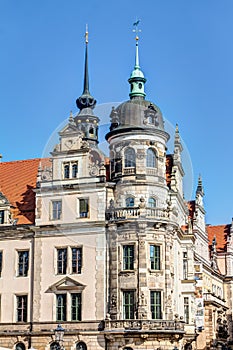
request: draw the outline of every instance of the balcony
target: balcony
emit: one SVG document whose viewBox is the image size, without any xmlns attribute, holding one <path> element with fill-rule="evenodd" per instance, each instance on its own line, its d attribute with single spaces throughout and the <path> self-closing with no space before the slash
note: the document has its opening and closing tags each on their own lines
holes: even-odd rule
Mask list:
<svg viewBox="0 0 233 350">
<path fill-rule="evenodd" d="M 134 332 L 163 333 L 173 333 L 184 334 L 184 322 L 169 320 L 104 320 L 104 331 L 115 332 Z"/>
<path fill-rule="evenodd" d="M 118 221 L 128 219 L 134 219 L 143 218 L 152 219 L 167 220 L 169 217 L 169 211 L 165 209 L 157 208 L 149 208 L 129 207 L 126 207 L 122 208 L 112 208 L 107 210 L 106 213 L 106 219 L 110 221 Z"/>
<path fill-rule="evenodd" d="M 203 297 L 205 304 L 211 304 L 217 307 L 223 306 L 221 307 L 226 307 L 226 302 L 220 297 L 219 297 L 214 294 L 210 292 L 211 293 L 205 293 L 204 292 Z"/>
</svg>

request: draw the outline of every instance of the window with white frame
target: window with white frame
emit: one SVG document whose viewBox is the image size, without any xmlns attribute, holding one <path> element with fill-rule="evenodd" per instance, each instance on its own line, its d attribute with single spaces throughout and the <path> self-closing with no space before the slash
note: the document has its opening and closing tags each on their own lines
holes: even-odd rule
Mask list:
<svg viewBox="0 0 233 350">
<path fill-rule="evenodd" d="M 27 311 L 28 307 L 27 305 L 28 299 L 27 295 L 19 295 L 17 296 L 16 297 L 16 322 L 27 322 Z"/>
<path fill-rule="evenodd" d="M 66 274 L 67 270 L 67 248 L 57 248 L 57 274 Z"/>
<path fill-rule="evenodd" d="M 88 218 L 89 216 L 89 198 L 79 198 L 79 217 L 82 218 Z"/>
<path fill-rule="evenodd" d="M 160 270 L 161 268 L 161 258 L 160 245 L 156 245 L 152 244 L 154 245 L 150 245 L 150 266 L 151 270 Z"/>
<path fill-rule="evenodd" d="M 69 321 L 81 321 L 82 319 L 82 294 L 81 292 L 78 292 L 74 293 L 62 293 L 56 294 L 56 321 L 60 322 Z"/>
<path fill-rule="evenodd" d="M 68 179 L 77 178 L 78 172 L 78 162 L 76 161 L 69 161 L 71 162 L 67 162 L 63 163 L 63 177 L 64 179 Z"/>
<path fill-rule="evenodd" d="M 62 201 L 60 200 L 53 200 L 51 203 L 52 208 L 51 209 L 51 219 L 54 220 L 59 220 L 61 219 L 62 209 Z"/>
<path fill-rule="evenodd" d="M 82 265 L 82 247 L 73 247 L 71 248 L 72 252 L 72 273 L 76 274 L 80 274 L 81 273 Z"/>
<path fill-rule="evenodd" d="M 146 161 L 146 166 L 151 168 L 155 168 L 156 166 L 156 153 L 152 148 L 148 148 L 147 150 Z"/>
<path fill-rule="evenodd" d="M 24 277 L 28 276 L 29 264 L 29 252 L 28 250 L 24 250 L 22 251 L 18 251 L 18 276 L 20 277 Z"/>
<path fill-rule="evenodd" d="M 129 147 L 125 149 L 124 156 L 124 166 L 125 168 L 134 167 L 136 166 L 136 157 L 135 150 L 133 148 Z"/>
<path fill-rule="evenodd" d="M 188 324 L 189 322 L 189 297 L 184 297 L 184 322 Z"/>
<path fill-rule="evenodd" d="M 151 197 L 148 199 L 148 207 L 153 208 L 157 207 L 156 206 L 156 202 L 155 198 Z"/>
</svg>

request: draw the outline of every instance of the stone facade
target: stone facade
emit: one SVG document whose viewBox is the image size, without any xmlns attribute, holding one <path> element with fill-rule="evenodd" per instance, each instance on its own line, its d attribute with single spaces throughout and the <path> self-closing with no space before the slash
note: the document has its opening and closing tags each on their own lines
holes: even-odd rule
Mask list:
<svg viewBox="0 0 233 350">
<path fill-rule="evenodd" d="M 185 349 L 224 349 L 232 343 L 232 274 L 233 268 L 231 230 L 228 236 L 227 250 L 220 253 L 216 246 L 216 238 L 210 244 L 205 224 L 204 194 L 200 177 L 198 183 L 195 200 L 187 204 L 184 198 L 183 187 L 182 146 L 177 125 L 175 133 L 174 154 L 168 156 L 166 152 L 169 135 L 164 129 L 163 117 L 159 107 L 145 100 L 144 85 L 146 80 L 139 66 L 138 45 L 136 41 L 136 64 L 129 80 L 131 86 L 130 99 L 111 111 L 111 128 L 106 137 L 109 143 L 110 165 L 98 147 L 98 119 L 93 110 L 96 102 L 89 91 L 87 68 L 85 74 L 84 92 L 77 100 L 77 105 L 80 110 L 75 116 L 71 114 L 67 125 L 59 132 L 60 140 L 51 153 L 51 166 L 39 167 L 35 191 L 35 224 L 15 224 L 10 215 L 10 199 L 1 194 L 0 209 L 6 213 L 0 225 L 1 276 L 0 281 L 1 304 L 0 346 L 20 350 L 32 347 L 39 349 L 54 350 L 57 346 L 54 331 L 58 323 L 62 323 L 65 333 L 62 346 L 70 350 L 101 349 L 115 350 L 154 349 L 168 350 Z M 87 64 L 87 45 L 86 41 L 86 68 Z"/>
</svg>

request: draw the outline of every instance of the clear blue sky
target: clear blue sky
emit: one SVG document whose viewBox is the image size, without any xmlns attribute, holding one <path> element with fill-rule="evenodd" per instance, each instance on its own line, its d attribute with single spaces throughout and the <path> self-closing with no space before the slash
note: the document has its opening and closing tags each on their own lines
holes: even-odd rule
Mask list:
<svg viewBox="0 0 233 350">
<path fill-rule="evenodd" d="M 233 187 L 231 183 L 233 176 L 232 145 L 233 133 L 233 0 L 132 0 L 97 0 L 84 1 L 78 0 L 0 0 L 0 102 L 1 124 L 0 152 L 3 156 L 3 161 L 40 157 L 47 142 L 54 130 L 69 114 L 70 109 L 76 112 L 75 100 L 82 93 L 85 24 L 89 23 L 90 89 L 99 104 L 127 100 L 129 88 L 127 81 L 134 62 L 134 35 L 131 29 L 136 17 L 141 18 L 140 62 L 147 79 L 146 88 L 147 98 L 155 102 L 161 109 L 165 118 L 174 125 L 178 122 L 181 135 L 188 149 L 192 160 L 195 183 L 200 172 L 202 174 L 205 191 L 205 203 L 207 214 L 207 223 L 215 224 L 230 223 L 233 215 Z"/>
</svg>

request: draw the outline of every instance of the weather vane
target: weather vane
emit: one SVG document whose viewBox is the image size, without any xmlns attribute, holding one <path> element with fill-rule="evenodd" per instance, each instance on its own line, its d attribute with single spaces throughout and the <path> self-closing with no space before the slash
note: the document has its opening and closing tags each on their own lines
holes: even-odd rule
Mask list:
<svg viewBox="0 0 233 350">
<path fill-rule="evenodd" d="M 85 40 L 87 44 L 88 42 L 88 24 L 86 24 Z"/>
<path fill-rule="evenodd" d="M 137 42 L 139 39 L 138 33 L 142 31 L 138 28 L 140 21 L 140 19 L 136 19 L 136 20 L 133 24 L 133 27 L 134 25 L 135 29 L 133 29 L 133 32 L 137 33 L 136 34 L 136 38 L 135 38 Z"/>
</svg>

